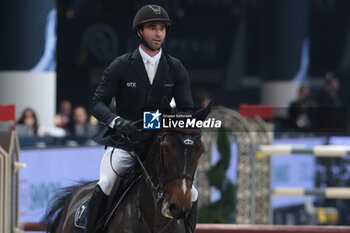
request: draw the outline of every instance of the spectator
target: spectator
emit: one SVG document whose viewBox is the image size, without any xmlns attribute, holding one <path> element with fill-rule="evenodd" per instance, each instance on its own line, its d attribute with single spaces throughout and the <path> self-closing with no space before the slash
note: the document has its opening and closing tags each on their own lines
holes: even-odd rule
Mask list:
<svg viewBox="0 0 350 233">
<path fill-rule="evenodd" d="M 94 125 L 90 123 L 85 107 L 79 106 L 74 109 L 73 114 L 73 121 L 69 128 L 69 130 L 72 136 L 92 136 L 98 132 L 98 130 L 97 125 Z"/>
<path fill-rule="evenodd" d="M 340 88 L 340 83 L 338 79 L 332 75 L 326 74 L 326 84 L 324 89 L 320 92 L 318 100 L 318 106 L 320 107 L 317 114 L 318 116 L 317 120 L 318 126 L 322 131 L 333 132 L 333 133 L 338 132 L 342 132 L 346 131 L 347 127 L 347 113 L 339 94 Z"/>
<path fill-rule="evenodd" d="M 55 118 L 56 126 L 62 128 L 67 128 L 71 120 L 72 108 L 71 102 L 67 100 L 63 100 L 60 102 L 60 106 L 59 111 Z"/>
<path fill-rule="evenodd" d="M 299 131 L 300 130 L 301 131 L 310 130 L 312 126 L 312 111 L 315 106 L 316 108 L 316 104 L 315 102 L 312 98 L 310 92 L 309 86 L 305 84 L 304 84 L 300 86 L 298 93 L 297 99 L 291 103 L 288 111 L 289 125 L 293 128 Z"/>
<path fill-rule="evenodd" d="M 21 117 L 20 118 L 17 122 L 17 129 L 16 127 L 19 136 L 48 136 L 59 137 L 63 137 L 67 134 L 66 133 L 63 129 L 55 127 L 50 127 L 40 126 L 38 122 L 38 119 L 34 110 L 30 108 L 26 108 L 22 113 Z"/>
<path fill-rule="evenodd" d="M 339 95 L 340 85 L 339 81 L 337 78 L 333 77 L 326 77 L 326 85 L 324 89 L 320 94 L 318 100 L 319 101 L 318 104 L 320 107 L 341 107 L 343 106 L 342 101 Z"/>
<path fill-rule="evenodd" d="M 39 127 L 38 121 L 35 113 L 33 109 L 29 108 L 26 108 L 22 113 L 20 118 L 17 122 L 17 131 L 19 136 L 34 136 L 38 135 Z"/>
</svg>

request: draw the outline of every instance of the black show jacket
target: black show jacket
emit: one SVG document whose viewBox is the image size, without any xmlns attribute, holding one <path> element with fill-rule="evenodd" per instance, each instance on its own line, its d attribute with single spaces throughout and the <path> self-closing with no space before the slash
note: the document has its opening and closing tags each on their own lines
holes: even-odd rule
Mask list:
<svg viewBox="0 0 350 233">
<path fill-rule="evenodd" d="M 167 96 L 168 100 L 174 97 L 178 109 L 185 110 L 191 110 L 193 107 L 193 102 L 190 87 L 188 72 L 179 60 L 166 54 L 163 50 L 152 85 L 151 85 L 141 56 L 138 49 L 116 58 L 105 70 L 102 78 L 98 84 L 92 100 L 92 114 L 103 124 L 107 126 L 118 116 L 128 120 L 135 121 L 142 119 L 144 109 L 156 109 L 160 107 L 162 97 Z M 98 143 L 109 146 L 115 146 L 125 148 L 125 144 L 118 134 L 108 127 L 100 133 L 94 138 Z M 116 103 L 116 113 L 112 112 L 108 106 L 109 106 L 113 97 L 115 97 Z M 135 137 L 136 141 L 141 140 L 144 135 L 141 133 Z"/>
</svg>

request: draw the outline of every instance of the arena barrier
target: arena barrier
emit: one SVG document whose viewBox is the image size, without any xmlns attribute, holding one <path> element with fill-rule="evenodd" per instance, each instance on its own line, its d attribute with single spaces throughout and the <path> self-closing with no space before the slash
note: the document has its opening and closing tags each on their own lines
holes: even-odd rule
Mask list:
<svg viewBox="0 0 350 233">
<path fill-rule="evenodd" d="M 197 226 L 196 233 L 296 233 L 300 232 L 301 233 L 350 233 L 350 227 L 324 226 L 285 226 L 275 225 L 277 226 L 271 225 L 247 225 L 225 224 L 198 224 Z M 25 231 L 43 231 L 42 225 L 41 227 L 39 223 L 28 222 L 21 225 Z"/>
<path fill-rule="evenodd" d="M 31 231 L 29 232 L 34 231 L 32 232 L 41 231 L 45 231 L 44 227 L 39 223 L 37 222 L 23 222 L 25 223 L 20 223 L 20 228 L 24 230 L 25 231 Z"/>
<path fill-rule="evenodd" d="M 314 156 L 321 157 L 344 157 L 348 155 L 350 155 L 350 146 L 336 145 L 325 145 L 315 146 L 311 147 L 302 145 L 284 145 L 280 144 L 282 145 L 263 145 L 259 146 L 259 150 L 258 153 L 262 153 L 270 156 L 277 155 L 281 155 L 304 154 L 313 154 Z"/>
<path fill-rule="evenodd" d="M 196 233 L 299 233 L 297 232 L 304 233 L 350 233 L 350 227 L 342 227 L 310 226 L 291 226 L 269 225 L 246 225 L 224 224 L 199 224 L 196 230 Z"/>
<path fill-rule="evenodd" d="M 18 209 L 19 187 L 19 170 L 26 165 L 19 163 L 19 146 L 17 134 L 15 131 L 10 131 L 8 132 L 0 132 L 0 199 L 0 233 L 18 233 L 22 232 L 18 226 Z"/>
<path fill-rule="evenodd" d="M 350 188 L 334 188 L 314 189 L 307 189 L 294 187 L 292 188 L 285 188 L 279 187 L 281 188 L 275 188 L 273 191 L 272 196 L 276 197 L 277 196 L 319 196 L 331 199 L 350 199 Z"/>
<path fill-rule="evenodd" d="M 280 144 L 276 145 L 259 145 L 256 155 L 256 159 L 264 158 L 273 156 L 277 155 L 281 156 L 300 155 L 310 154 L 316 157 L 331 158 L 336 158 L 345 157 L 350 155 L 350 146 L 338 145 L 320 145 L 316 146 L 296 145 L 289 145 Z M 286 196 L 317 196 L 326 198 L 331 199 L 350 199 L 350 188 L 340 187 L 322 188 L 310 189 L 306 189 L 299 187 L 277 187 L 271 191 L 271 197 Z"/>
</svg>

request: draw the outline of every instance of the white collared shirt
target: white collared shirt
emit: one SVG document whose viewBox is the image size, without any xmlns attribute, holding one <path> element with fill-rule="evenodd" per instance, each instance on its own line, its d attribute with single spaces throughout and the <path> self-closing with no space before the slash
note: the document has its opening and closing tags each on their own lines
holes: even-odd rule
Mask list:
<svg viewBox="0 0 350 233">
<path fill-rule="evenodd" d="M 145 66 L 146 71 L 148 72 L 149 65 L 148 60 L 151 56 L 148 55 L 141 47 L 140 45 L 139 47 L 139 52 L 141 56 Z M 159 63 L 159 61 L 161 57 L 162 52 L 162 48 L 158 51 L 160 52 L 156 54 L 153 58 L 155 58 L 156 61 L 155 66 L 155 71 L 156 73 Z"/>
</svg>

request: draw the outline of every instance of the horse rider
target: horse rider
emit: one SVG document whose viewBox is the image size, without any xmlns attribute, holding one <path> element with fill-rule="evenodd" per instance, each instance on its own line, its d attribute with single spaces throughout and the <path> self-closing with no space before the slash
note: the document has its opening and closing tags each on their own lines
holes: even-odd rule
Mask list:
<svg viewBox="0 0 350 233">
<path fill-rule="evenodd" d="M 106 209 L 106 204 L 117 177 L 116 173 L 121 176 L 125 175 L 135 163 L 129 152 L 131 150 L 129 142 L 125 139 L 127 135 L 133 143 L 133 148 L 140 157 L 144 159 L 154 136 L 154 132 L 136 131 L 136 127 L 132 122 L 142 119 L 144 109 L 150 108 L 155 109 L 160 107 L 162 97 L 166 95 L 169 100 L 174 97 L 178 110 L 188 112 L 193 112 L 193 102 L 190 87 L 188 72 L 179 60 L 167 54 L 162 48 L 170 27 L 171 21 L 166 11 L 160 5 L 147 5 L 138 10 L 133 21 L 133 31 L 139 42 L 138 48 L 114 59 L 112 63 L 106 68 L 92 99 L 92 113 L 100 122 L 106 126 L 94 139 L 99 143 L 105 145 L 106 149 L 100 165 L 100 177 L 95 190 L 89 202 L 87 210 L 86 233 L 91 233 L 98 220 Z M 191 191 L 193 205 L 191 210 L 184 220 L 187 232 L 194 232 L 197 218 L 197 203 L 198 193 L 193 185 Z M 113 97 L 115 97 L 116 105 L 116 113 L 108 107 Z M 112 159 L 112 168 L 110 162 L 111 152 L 115 148 Z"/>
</svg>

